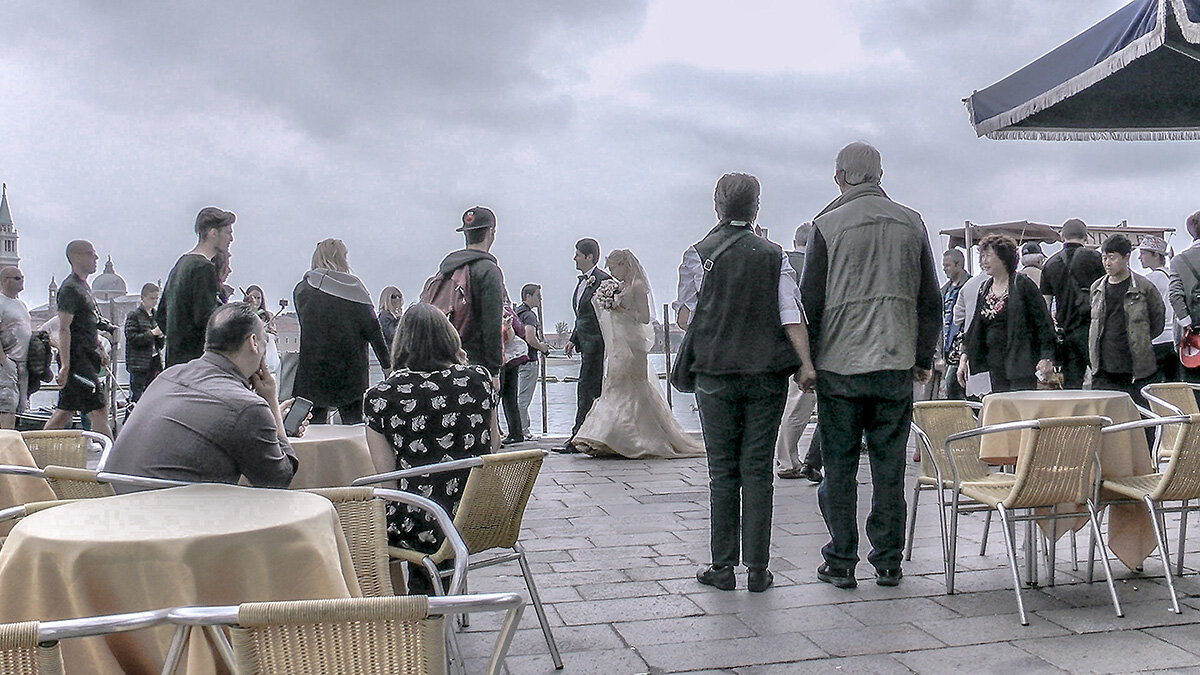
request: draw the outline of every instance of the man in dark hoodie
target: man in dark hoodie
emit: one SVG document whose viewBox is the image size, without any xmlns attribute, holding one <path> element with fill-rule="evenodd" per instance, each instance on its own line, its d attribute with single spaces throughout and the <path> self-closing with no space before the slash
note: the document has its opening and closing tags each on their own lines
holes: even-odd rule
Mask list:
<svg viewBox="0 0 1200 675">
<path fill-rule="evenodd" d="M 477 206 L 466 211 L 462 217 L 463 225 L 456 230 L 464 233 L 466 248 L 448 254 L 439 267 L 439 274 L 449 275 L 464 265 L 468 265 L 468 282 L 470 317 L 466 330 L 460 336 L 463 348 L 471 364 L 484 366 L 496 378 L 503 364 L 502 323 L 504 295 L 503 276 L 495 257 L 488 253 L 495 240 L 496 219 L 494 213 L 488 208 Z"/>
<path fill-rule="evenodd" d="M 192 250 L 180 257 L 168 276 L 166 284 L 163 288 L 155 319 L 165 333 L 165 363 L 167 367 L 189 361 L 202 355 L 204 351 L 205 331 L 209 317 L 220 304 L 219 295 L 221 286 L 213 260 L 220 254 L 228 255 L 233 238 L 233 225 L 236 219 L 235 214 L 213 207 L 206 207 L 198 213 L 194 228 L 199 241 Z"/>
</svg>

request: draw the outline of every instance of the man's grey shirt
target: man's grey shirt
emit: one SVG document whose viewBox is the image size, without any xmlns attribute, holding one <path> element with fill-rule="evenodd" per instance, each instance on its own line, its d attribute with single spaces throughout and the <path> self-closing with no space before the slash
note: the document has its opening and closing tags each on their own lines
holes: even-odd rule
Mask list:
<svg viewBox="0 0 1200 675">
<path fill-rule="evenodd" d="M 186 481 L 236 483 L 243 474 L 256 487 L 288 487 L 298 463 L 289 444 L 278 436 L 274 416 L 266 401 L 251 390 L 247 380 L 227 357 L 207 351 L 202 357 L 166 369 L 149 386 L 135 407 L 112 448 L 106 470 L 119 473 Z"/>
</svg>

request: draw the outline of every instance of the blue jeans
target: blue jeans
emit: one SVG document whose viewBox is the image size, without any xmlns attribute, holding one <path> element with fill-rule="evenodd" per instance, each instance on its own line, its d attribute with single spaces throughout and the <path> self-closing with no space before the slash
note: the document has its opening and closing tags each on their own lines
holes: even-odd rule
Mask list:
<svg viewBox="0 0 1200 675">
<path fill-rule="evenodd" d="M 872 505 L 865 530 L 872 546 L 868 559 L 876 569 L 899 569 L 904 542 L 906 514 L 904 491 L 905 448 L 909 434 L 913 400 L 911 376 L 908 371 L 885 371 L 849 376 L 818 370 L 817 391 L 820 420 L 817 431 L 821 436 L 825 475 L 818 489 L 819 504 L 830 535 L 830 542 L 821 549 L 826 564 L 833 568 L 852 569 L 858 562 L 857 480 L 861 442 L 865 431 L 873 488 Z"/>
<path fill-rule="evenodd" d="M 772 467 L 776 440 L 787 395 L 787 376 L 781 373 L 753 375 L 697 375 L 696 398 L 698 404 L 709 469 L 711 518 L 710 543 L 713 564 L 717 566 L 735 566 L 739 564 L 739 547 L 745 564 L 752 568 L 766 568 L 769 561 L 774 473 Z"/>
</svg>

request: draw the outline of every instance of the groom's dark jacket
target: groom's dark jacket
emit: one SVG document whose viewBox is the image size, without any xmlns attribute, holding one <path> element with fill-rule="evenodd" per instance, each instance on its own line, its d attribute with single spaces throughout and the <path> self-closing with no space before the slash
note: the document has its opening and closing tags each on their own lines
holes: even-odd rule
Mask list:
<svg viewBox="0 0 1200 675">
<path fill-rule="evenodd" d="M 597 266 L 589 274 L 583 291 L 578 302 L 574 303 L 574 294 L 578 287 L 572 290 L 573 307 L 576 315 L 576 324 L 569 341 L 579 352 L 591 355 L 602 353 L 604 349 L 603 339 L 595 309 L 591 301 L 600 282 L 612 278 Z"/>
</svg>

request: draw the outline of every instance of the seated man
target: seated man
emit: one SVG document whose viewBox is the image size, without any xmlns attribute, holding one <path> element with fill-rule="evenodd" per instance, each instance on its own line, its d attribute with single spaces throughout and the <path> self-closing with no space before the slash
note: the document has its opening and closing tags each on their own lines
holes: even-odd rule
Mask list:
<svg viewBox="0 0 1200 675">
<path fill-rule="evenodd" d="M 256 487 L 287 487 L 299 464 L 286 438 L 275 381 L 263 362 L 267 342 L 264 324 L 250 304 L 233 302 L 217 309 L 211 316 L 206 327 L 205 352 L 200 358 L 170 367 L 151 383 L 128 419 L 112 449 L 106 469 L 113 472 L 183 481 L 236 483 L 243 474 Z"/>
</svg>

